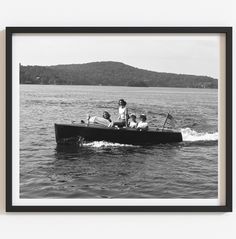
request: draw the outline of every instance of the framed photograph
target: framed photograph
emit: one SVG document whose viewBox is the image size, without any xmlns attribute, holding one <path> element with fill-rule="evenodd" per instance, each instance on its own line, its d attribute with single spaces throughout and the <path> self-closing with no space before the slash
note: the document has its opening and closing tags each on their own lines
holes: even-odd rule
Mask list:
<svg viewBox="0 0 236 239">
<path fill-rule="evenodd" d="M 13 212 L 228 212 L 232 210 L 232 27 L 7 27 L 6 32 L 6 83 L 7 87 L 6 136 L 7 147 L 6 170 L 6 212 Z"/>
</svg>

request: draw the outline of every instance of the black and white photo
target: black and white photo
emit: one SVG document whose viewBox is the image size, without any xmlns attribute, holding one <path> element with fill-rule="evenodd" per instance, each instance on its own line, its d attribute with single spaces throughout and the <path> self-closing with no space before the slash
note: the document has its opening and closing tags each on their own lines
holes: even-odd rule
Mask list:
<svg viewBox="0 0 236 239">
<path fill-rule="evenodd" d="M 225 137 L 224 100 L 222 93 L 231 84 L 230 73 L 230 66 L 225 65 L 225 55 L 230 60 L 225 31 L 231 32 L 227 29 L 186 31 L 182 30 L 169 32 L 156 28 L 149 31 L 120 29 L 116 32 L 115 28 L 108 30 L 85 30 L 78 28 L 66 33 L 43 31 L 17 33 L 12 35 L 12 132 L 12 145 L 11 206 L 29 206 L 37 208 L 37 206 L 50 207 L 74 207 L 76 211 L 83 211 L 82 207 L 98 206 L 112 211 L 117 206 L 127 207 L 131 210 L 138 211 L 139 206 L 145 211 L 151 205 L 154 211 L 169 211 L 173 207 L 179 208 L 187 206 L 187 210 L 197 210 L 197 207 L 207 210 L 230 210 L 230 156 L 224 158 Z"/>
</svg>

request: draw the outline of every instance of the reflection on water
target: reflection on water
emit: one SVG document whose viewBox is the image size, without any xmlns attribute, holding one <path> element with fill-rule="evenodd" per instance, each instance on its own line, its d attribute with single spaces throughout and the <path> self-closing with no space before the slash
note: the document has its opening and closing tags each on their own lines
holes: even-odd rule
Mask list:
<svg viewBox="0 0 236 239">
<path fill-rule="evenodd" d="M 21 85 L 20 134 L 20 197 L 25 198 L 217 198 L 217 173 L 218 169 L 217 158 L 218 137 L 217 128 L 217 91 L 206 89 L 143 88 L 123 87 L 64 86 L 43 86 Z M 153 126 L 161 126 L 166 112 L 170 110 L 176 119 L 177 126 L 181 128 L 185 141 L 180 143 L 150 146 L 141 146 L 123 145 L 104 142 L 96 142 L 86 143 L 81 147 L 57 146 L 55 142 L 54 129 L 54 123 L 69 123 L 73 120 L 84 119 L 87 112 L 93 115 L 100 115 L 104 109 L 108 110 L 115 119 L 117 101 L 120 97 L 127 100 L 130 112 L 139 113 L 146 113 Z"/>
</svg>

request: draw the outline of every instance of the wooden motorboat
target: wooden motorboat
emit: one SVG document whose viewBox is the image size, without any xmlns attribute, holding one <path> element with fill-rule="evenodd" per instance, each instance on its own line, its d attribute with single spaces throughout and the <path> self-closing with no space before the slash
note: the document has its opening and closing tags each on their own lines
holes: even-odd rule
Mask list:
<svg viewBox="0 0 236 239">
<path fill-rule="evenodd" d="M 151 129 L 141 131 L 136 129 L 128 128 L 121 128 L 107 127 L 96 125 L 79 124 L 73 123 L 75 124 L 55 124 L 55 132 L 56 140 L 57 144 L 75 144 L 84 141 L 88 142 L 95 141 L 104 141 L 123 144 L 142 145 L 151 145 L 163 143 L 171 143 L 182 142 L 182 136 L 181 132 L 165 129 L 164 130 L 160 129 L 150 128 Z"/>
</svg>

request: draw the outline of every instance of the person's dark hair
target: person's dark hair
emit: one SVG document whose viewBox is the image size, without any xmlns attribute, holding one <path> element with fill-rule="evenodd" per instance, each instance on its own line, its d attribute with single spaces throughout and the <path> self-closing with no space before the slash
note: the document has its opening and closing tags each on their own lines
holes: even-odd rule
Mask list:
<svg viewBox="0 0 236 239">
<path fill-rule="evenodd" d="M 105 111 L 103 113 L 103 118 L 108 119 L 106 120 L 112 121 L 110 120 L 111 114 L 110 116 L 109 112 Z"/>
<path fill-rule="evenodd" d="M 136 119 L 136 115 L 135 114 L 131 114 L 129 117 L 129 118 L 133 118 Z"/>
<path fill-rule="evenodd" d="M 147 119 L 147 118 L 145 114 L 141 114 L 140 117 L 141 120 L 142 118 L 145 122 Z"/>
<path fill-rule="evenodd" d="M 124 99 L 120 99 L 118 103 L 120 105 L 124 105 L 125 107 L 127 103 L 126 102 Z"/>
</svg>

